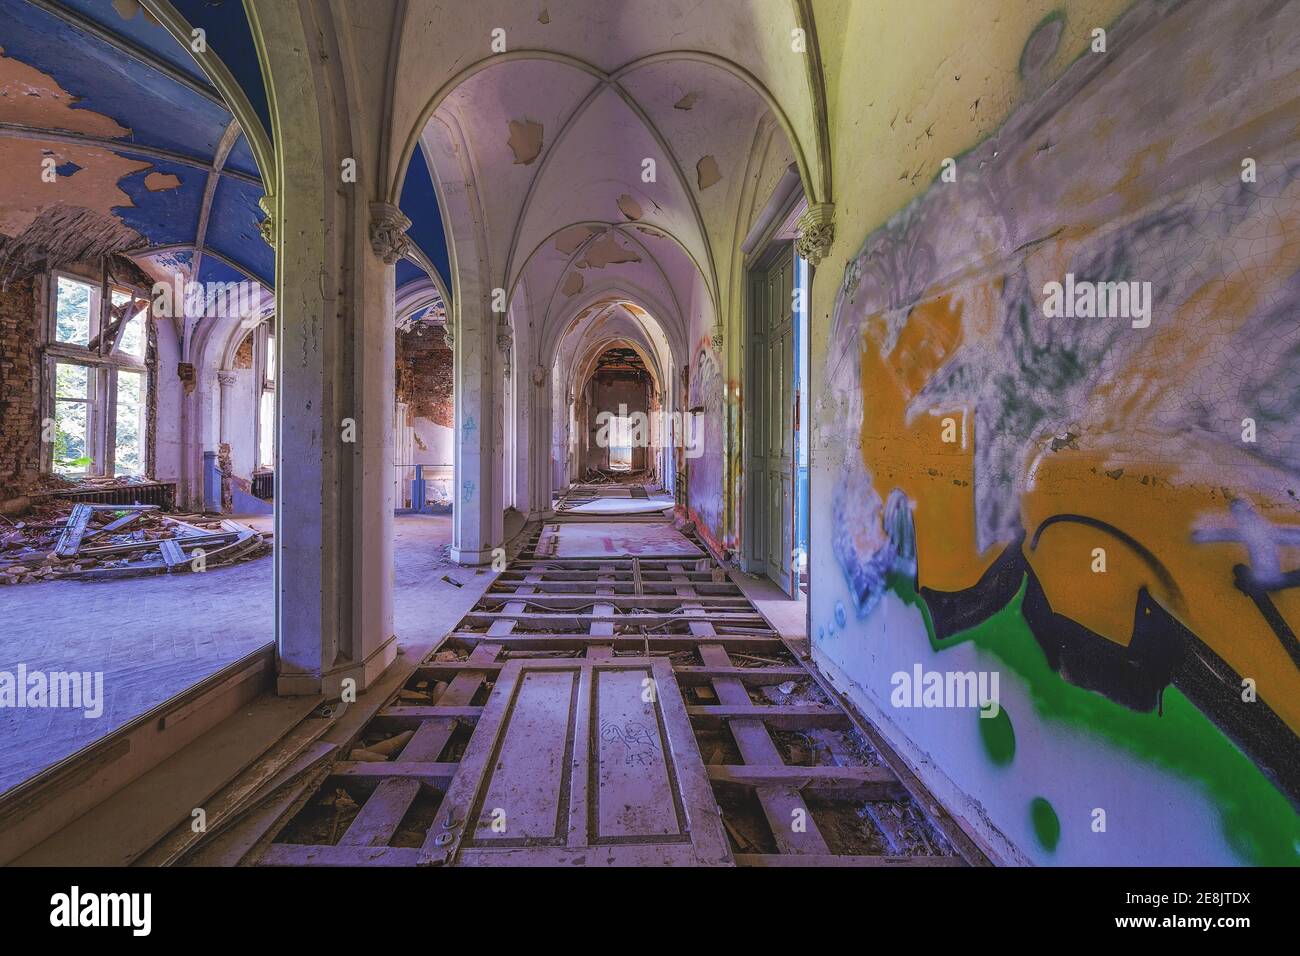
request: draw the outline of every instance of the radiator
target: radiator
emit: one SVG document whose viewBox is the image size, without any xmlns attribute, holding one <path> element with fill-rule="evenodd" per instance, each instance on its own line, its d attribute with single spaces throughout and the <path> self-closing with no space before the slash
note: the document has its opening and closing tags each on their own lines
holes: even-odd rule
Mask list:
<svg viewBox="0 0 1300 956">
<path fill-rule="evenodd" d="M 255 473 L 252 477 L 250 493 L 255 497 L 262 500 L 271 500 L 274 496 L 274 472 Z"/>
<path fill-rule="evenodd" d="M 176 486 L 173 482 L 145 482 L 106 488 L 81 490 L 73 489 L 51 493 L 51 497 L 86 503 L 127 505 L 134 504 L 148 504 L 157 505 L 163 510 L 174 510 Z"/>
</svg>

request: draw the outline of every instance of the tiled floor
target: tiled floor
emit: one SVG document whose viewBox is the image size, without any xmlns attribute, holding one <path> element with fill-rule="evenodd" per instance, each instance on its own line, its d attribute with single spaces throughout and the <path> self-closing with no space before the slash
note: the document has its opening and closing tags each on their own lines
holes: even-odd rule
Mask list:
<svg viewBox="0 0 1300 956">
<path fill-rule="evenodd" d="M 63 581 L 0 588 L 0 671 L 14 674 L 21 662 L 29 671 L 103 671 L 103 714 L 96 719 L 86 718 L 81 710 L 0 708 L 0 791 L 4 791 L 272 640 L 273 630 L 272 560 L 267 556 L 246 563 L 195 574 L 149 577 L 98 583 Z M 399 641 L 429 641 L 445 633 L 476 600 L 492 575 L 451 565 L 447 553 L 451 532 L 450 516 L 406 515 L 396 518 L 394 617 Z M 269 526 L 269 519 L 241 521 Z M 444 575 L 460 583 L 461 587 L 443 580 Z"/>
</svg>

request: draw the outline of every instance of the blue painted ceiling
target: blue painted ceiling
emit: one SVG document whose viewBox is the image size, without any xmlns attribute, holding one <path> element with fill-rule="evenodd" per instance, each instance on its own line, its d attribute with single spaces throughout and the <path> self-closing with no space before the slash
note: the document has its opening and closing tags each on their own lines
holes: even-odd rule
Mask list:
<svg viewBox="0 0 1300 956">
<path fill-rule="evenodd" d="M 76 138 L 70 142 L 95 148 L 89 155 L 118 156 L 150 165 L 116 180 L 133 205 L 112 205 L 111 213 L 146 239 L 149 248 L 135 256 L 162 256 L 173 264 L 195 260 L 178 253 L 193 250 L 273 287 L 274 251 L 260 238 L 262 179 L 242 131 L 223 159 L 220 146 L 235 118 L 186 47 L 138 10 L 127 20 L 110 0 L 0 0 L 0 48 L 4 56 L 48 75 L 57 89 L 52 97 L 47 91 L 48 121 L 25 125 L 23 136 L 57 150 L 41 133 L 54 132 L 68 144 L 67 105 L 108 117 L 126 131 L 106 141 Z M 205 30 L 207 44 L 237 80 L 264 126 L 270 128 L 267 98 L 242 0 L 172 0 L 173 8 L 193 26 Z M 418 149 L 406 175 L 399 205 L 412 221 L 409 236 L 444 278 L 451 274 L 447 245 L 430 172 Z M 61 203 L 76 204 L 90 178 L 77 162 L 60 165 Z M 424 278 L 424 270 L 403 261 L 397 271 L 398 286 Z M 0 125 L 6 121 L 0 98 Z"/>
<path fill-rule="evenodd" d="M 39 142 L 43 129 L 66 133 L 66 118 L 59 119 L 59 100 L 73 99 L 72 110 L 86 110 L 112 118 L 126 133 L 112 138 L 111 153 L 151 165 L 123 177 L 116 184 L 133 204 L 113 206 L 112 213 L 146 239 L 149 248 L 196 249 L 271 287 L 275 256 L 259 235 L 261 176 L 242 131 L 224 158 L 219 145 L 235 118 L 184 45 L 138 10 L 129 20 L 119 14 L 111 0 L 0 0 L 0 46 L 4 56 L 47 74 L 67 97 L 51 97 L 50 123 L 30 130 L 30 138 Z M 205 29 L 207 44 L 238 80 L 264 125 L 267 121 L 267 101 L 241 0 L 177 0 L 173 6 L 195 26 Z M 220 160 L 224 166 L 215 176 L 205 234 L 200 232 L 209 177 Z M 76 203 L 79 170 L 72 170 L 60 202 Z M 175 177 L 177 185 L 169 185 L 154 173 Z M 87 146 L 110 145 L 74 140 Z"/>
</svg>

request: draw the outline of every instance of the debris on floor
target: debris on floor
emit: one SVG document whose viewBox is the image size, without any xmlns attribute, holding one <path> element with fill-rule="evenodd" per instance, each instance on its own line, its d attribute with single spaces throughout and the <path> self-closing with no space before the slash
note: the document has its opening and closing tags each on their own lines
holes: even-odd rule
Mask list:
<svg viewBox="0 0 1300 956">
<path fill-rule="evenodd" d="M 186 520 L 162 512 L 157 505 L 94 504 L 50 501 L 34 505 L 22 519 L 0 518 L 0 585 L 31 583 L 62 578 L 99 580 L 147 574 L 195 571 L 256 556 L 267 551 L 269 537 L 239 522 L 185 514 Z"/>
</svg>

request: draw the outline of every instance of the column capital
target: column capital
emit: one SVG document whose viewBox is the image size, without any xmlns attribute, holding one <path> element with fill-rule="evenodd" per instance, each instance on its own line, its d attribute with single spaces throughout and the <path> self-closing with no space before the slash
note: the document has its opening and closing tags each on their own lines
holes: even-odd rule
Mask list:
<svg viewBox="0 0 1300 956">
<path fill-rule="evenodd" d="M 371 202 L 369 207 L 370 213 L 369 237 L 371 246 L 376 255 L 387 264 L 395 264 L 410 249 L 411 239 L 405 234 L 412 221 L 395 205 L 385 202 Z"/>
<path fill-rule="evenodd" d="M 539 365 L 532 368 L 531 378 L 532 382 L 535 387 L 542 388 L 547 384 L 548 376 L 548 370 L 543 366 Z"/>
<path fill-rule="evenodd" d="M 275 224 L 272 206 L 270 201 L 272 197 L 264 194 L 259 200 L 259 205 L 265 216 L 258 226 L 261 238 L 274 249 L 275 243 Z"/>
<path fill-rule="evenodd" d="M 809 206 L 808 210 L 796 221 L 797 236 L 796 249 L 799 255 L 815 267 L 826 256 L 834 239 L 834 203 L 817 203 Z"/>
<path fill-rule="evenodd" d="M 223 389 L 234 385 L 237 379 L 235 372 L 231 370 L 219 370 L 217 373 L 217 380 L 219 384 Z"/>
</svg>

